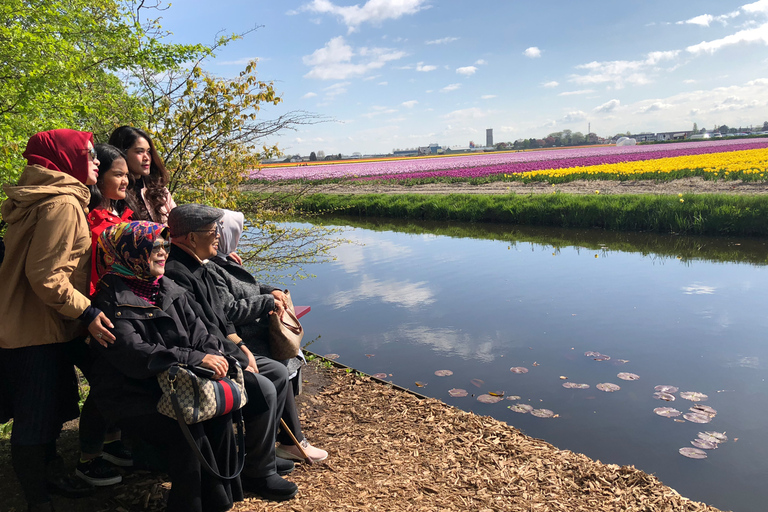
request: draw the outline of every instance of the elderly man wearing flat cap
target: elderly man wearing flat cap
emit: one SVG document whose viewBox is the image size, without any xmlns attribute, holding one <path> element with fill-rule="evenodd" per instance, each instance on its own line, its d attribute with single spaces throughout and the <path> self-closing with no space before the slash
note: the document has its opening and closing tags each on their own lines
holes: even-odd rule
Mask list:
<svg viewBox="0 0 768 512">
<path fill-rule="evenodd" d="M 293 469 L 293 462 L 275 457 L 275 440 L 278 420 L 282 415 L 288 392 L 288 372 L 283 364 L 261 356 L 254 357 L 236 333 L 234 326 L 225 313 L 208 265 L 214 265 L 206 261 L 217 254 L 218 238 L 217 223 L 225 213 L 220 209 L 198 204 L 185 204 L 171 210 L 168 220 L 173 248 L 166 262 L 165 276 L 188 290 L 194 300 L 191 304 L 210 332 L 222 341 L 222 352 L 237 359 L 243 368 L 249 401 L 243 410 L 246 430 L 246 464 L 241 476 L 243 488 L 270 500 L 283 501 L 291 498 L 297 493 L 298 486 L 278 476 L 290 473 Z"/>
</svg>

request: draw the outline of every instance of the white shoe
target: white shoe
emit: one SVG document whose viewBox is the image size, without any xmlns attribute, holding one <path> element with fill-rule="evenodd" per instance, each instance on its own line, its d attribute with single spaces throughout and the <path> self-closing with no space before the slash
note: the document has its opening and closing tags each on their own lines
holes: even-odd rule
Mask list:
<svg viewBox="0 0 768 512">
<path fill-rule="evenodd" d="M 297 446 L 293 445 L 284 445 L 281 443 L 276 448 L 276 456 L 282 458 L 300 462 L 305 460 Z M 300 443 L 306 454 L 314 462 L 324 461 L 328 456 L 328 452 L 324 450 L 315 447 L 308 443 L 307 439 L 305 437 Z"/>
</svg>

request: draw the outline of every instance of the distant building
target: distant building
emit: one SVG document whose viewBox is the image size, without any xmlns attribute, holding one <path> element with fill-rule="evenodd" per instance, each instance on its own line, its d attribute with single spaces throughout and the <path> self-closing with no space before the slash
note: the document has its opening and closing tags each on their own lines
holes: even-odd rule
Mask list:
<svg viewBox="0 0 768 512">
<path fill-rule="evenodd" d="M 486 129 L 486 147 L 492 147 L 494 146 L 493 141 L 493 129 Z"/>
</svg>

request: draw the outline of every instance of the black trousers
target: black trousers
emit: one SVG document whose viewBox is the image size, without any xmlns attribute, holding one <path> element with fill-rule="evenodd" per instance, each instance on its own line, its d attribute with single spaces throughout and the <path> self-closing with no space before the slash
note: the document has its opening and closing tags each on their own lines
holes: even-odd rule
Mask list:
<svg viewBox="0 0 768 512">
<path fill-rule="evenodd" d="M 283 363 L 264 356 L 254 356 L 260 373 L 274 383 L 275 387 L 280 389 L 285 396 L 276 421 L 276 426 L 280 426 L 279 418 L 282 418 L 297 440 L 301 441 L 304 437 L 303 435 L 296 405 L 294 391 L 292 382 L 288 378 L 289 375 L 286 367 Z M 282 444 L 292 445 L 293 443 L 288 433 L 284 432 L 281 428 L 275 439 Z"/>
<path fill-rule="evenodd" d="M 204 471 L 184 436 L 177 421 L 157 413 L 145 416 L 121 419 L 118 423 L 126 435 L 142 439 L 160 451 L 162 457 L 168 461 L 168 471 L 172 486 L 168 501 L 167 512 L 216 512 L 229 510 L 235 501 L 242 501 L 243 495 L 240 479 L 222 480 Z M 222 475 L 231 475 L 237 468 L 237 455 L 231 418 L 230 414 L 188 426 L 196 444 L 209 464 Z"/>
</svg>

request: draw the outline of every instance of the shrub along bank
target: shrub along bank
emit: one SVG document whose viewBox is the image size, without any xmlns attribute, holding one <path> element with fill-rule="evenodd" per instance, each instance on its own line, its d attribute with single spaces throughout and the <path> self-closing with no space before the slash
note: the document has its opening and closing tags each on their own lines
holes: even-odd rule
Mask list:
<svg viewBox="0 0 768 512">
<path fill-rule="evenodd" d="M 723 236 L 768 236 L 768 198 L 757 196 L 741 196 L 714 194 L 672 196 L 664 195 L 575 195 L 555 193 L 544 195 L 487 195 L 453 194 L 449 195 L 387 194 L 338 195 L 334 194 L 316 194 L 289 199 L 299 211 L 310 213 L 425 220 L 502 223 L 526 225 L 586 228 L 599 228 L 616 231 L 632 231 Z"/>
</svg>

